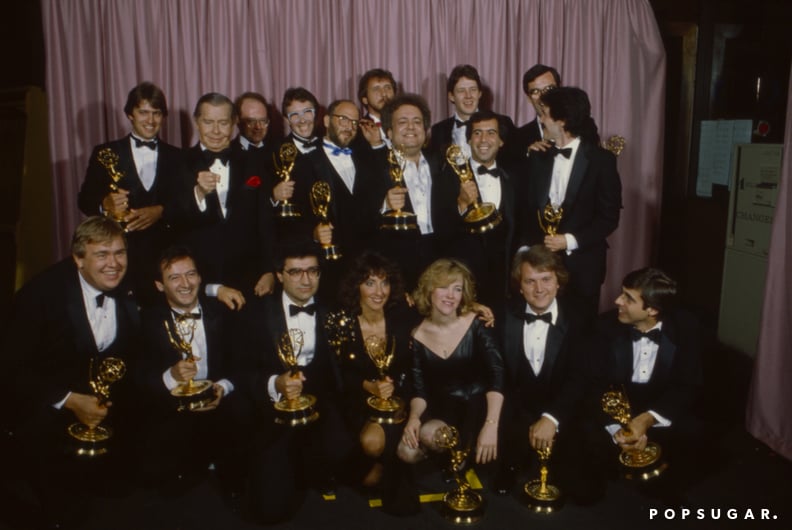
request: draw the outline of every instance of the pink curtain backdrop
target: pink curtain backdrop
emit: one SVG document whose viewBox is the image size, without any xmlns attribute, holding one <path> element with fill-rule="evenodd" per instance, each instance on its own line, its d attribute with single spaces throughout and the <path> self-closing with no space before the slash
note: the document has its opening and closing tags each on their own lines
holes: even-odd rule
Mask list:
<svg viewBox="0 0 792 530">
<path fill-rule="evenodd" d="M 771 242 L 757 357 L 754 366 L 753 378 L 748 400 L 746 425 L 749 432 L 785 458 L 792 460 L 792 386 L 789 381 L 792 374 L 792 328 L 789 323 L 792 312 L 792 233 L 789 229 L 792 218 L 789 211 L 792 206 L 792 152 L 792 79 L 791 75 L 788 96 L 783 163 L 777 203 L 772 228 Z"/>
<path fill-rule="evenodd" d="M 493 110 L 511 116 L 519 126 L 535 116 L 520 87 L 523 71 L 538 62 L 558 67 L 565 84 L 579 86 L 588 92 L 603 139 L 615 134 L 625 137 L 628 145 L 618 161 L 624 188 L 624 206 L 620 228 L 612 235 L 608 277 L 603 294 L 603 307 L 610 307 L 624 273 L 647 264 L 654 248 L 660 209 L 663 142 L 665 54 L 662 41 L 648 0 L 227 0 L 42 0 L 46 45 L 50 135 L 55 187 L 57 251 L 66 253 L 72 231 L 80 219 L 76 197 L 93 145 L 128 133 L 128 123 L 122 109 L 128 90 L 142 80 L 151 80 L 165 90 L 171 111 L 161 135 L 167 142 L 187 147 L 196 139 L 190 117 L 195 102 L 203 92 L 219 91 L 232 97 L 251 88 L 279 104 L 286 87 L 302 85 L 314 92 L 323 105 L 339 97 L 356 99 L 357 80 L 364 71 L 377 66 L 391 70 L 405 91 L 419 92 L 428 99 L 435 122 L 451 114 L 444 87 L 447 74 L 456 63 L 475 64 L 492 94 Z"/>
</svg>

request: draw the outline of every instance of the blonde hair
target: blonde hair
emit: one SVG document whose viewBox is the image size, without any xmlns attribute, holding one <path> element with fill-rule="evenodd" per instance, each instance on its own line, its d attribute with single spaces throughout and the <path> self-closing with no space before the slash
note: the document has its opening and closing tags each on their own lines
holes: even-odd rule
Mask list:
<svg viewBox="0 0 792 530">
<path fill-rule="evenodd" d="M 437 260 L 427 267 L 418 280 L 418 284 L 412 294 L 418 312 L 425 317 L 430 316 L 432 309 L 431 296 L 434 289 L 448 286 L 456 280 L 462 280 L 462 299 L 457 310 L 457 314 L 461 315 L 472 310 L 476 299 L 475 281 L 471 272 L 462 262 L 453 259 L 443 258 Z"/>
</svg>

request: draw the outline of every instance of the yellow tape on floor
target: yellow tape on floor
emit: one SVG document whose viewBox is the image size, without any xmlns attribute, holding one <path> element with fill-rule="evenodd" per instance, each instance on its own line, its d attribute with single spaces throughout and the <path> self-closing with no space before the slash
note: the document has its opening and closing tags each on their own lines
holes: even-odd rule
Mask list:
<svg viewBox="0 0 792 530">
<path fill-rule="evenodd" d="M 474 469 L 468 469 L 465 476 L 466 479 L 473 489 L 482 489 L 482 485 Z M 420 502 L 425 503 L 442 501 L 443 498 L 446 492 L 439 493 L 429 493 L 420 495 Z M 369 499 L 369 508 L 377 508 L 382 506 L 382 502 L 381 499 Z M 325 500 L 329 500 L 326 496 Z"/>
</svg>

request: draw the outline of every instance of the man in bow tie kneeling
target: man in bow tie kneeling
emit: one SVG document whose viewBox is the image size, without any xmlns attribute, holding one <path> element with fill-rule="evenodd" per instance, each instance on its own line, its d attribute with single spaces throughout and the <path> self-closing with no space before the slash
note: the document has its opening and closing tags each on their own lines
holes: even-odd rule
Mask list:
<svg viewBox="0 0 792 530">
<path fill-rule="evenodd" d="M 207 476 L 210 463 L 217 471 L 217 476 L 227 481 L 220 485 L 231 488 L 230 477 L 237 471 L 232 472 L 231 459 L 239 430 L 232 425 L 232 412 L 235 387 L 231 370 L 227 323 L 231 311 L 218 302 L 202 295 L 202 280 L 191 251 L 185 247 L 170 247 L 161 254 L 157 266 L 161 274 L 155 283 L 162 295 L 159 303 L 144 310 L 142 319 L 145 343 L 136 375 L 141 409 L 146 410 L 139 434 L 137 467 L 144 484 L 155 485 L 166 494 L 180 494 Z M 190 396 L 180 391 L 190 383 L 207 386 L 204 392 Z"/>
<path fill-rule="evenodd" d="M 276 260 L 276 275 L 281 288 L 271 295 L 252 300 L 242 312 L 232 338 L 235 363 L 239 368 L 238 388 L 251 412 L 251 446 L 248 451 L 249 487 L 247 504 L 254 519 L 268 523 L 288 520 L 299 508 L 304 490 L 310 486 L 318 487 L 325 494 L 330 488 L 330 480 L 351 452 L 353 445 L 343 425 L 335 400 L 340 381 L 334 356 L 330 350 L 325 329 L 326 311 L 315 299 L 322 273 L 316 246 L 305 242 L 284 246 Z M 279 401 L 296 399 L 303 394 L 316 397 L 314 408 L 319 417 L 303 424 L 291 424 L 276 413 L 275 406 Z M 290 369 L 278 354 L 293 354 L 297 365 Z M 300 340 L 294 340 L 295 333 L 300 335 Z"/>
<path fill-rule="evenodd" d="M 526 479 L 534 479 L 540 476 L 536 451 L 549 449 L 551 453 L 550 482 L 558 486 L 564 494 L 583 503 L 589 493 L 585 488 L 585 477 L 581 477 L 579 461 L 581 438 L 581 406 L 588 387 L 586 357 L 582 352 L 583 332 L 580 316 L 572 312 L 557 296 L 567 286 L 568 274 L 559 255 L 539 244 L 517 253 L 512 264 L 512 284 L 520 296 L 513 299 L 505 315 L 502 330 L 507 387 L 501 440 L 502 458 L 494 486 L 497 493 L 506 494 L 514 486 L 517 470 L 522 467 Z"/>
</svg>

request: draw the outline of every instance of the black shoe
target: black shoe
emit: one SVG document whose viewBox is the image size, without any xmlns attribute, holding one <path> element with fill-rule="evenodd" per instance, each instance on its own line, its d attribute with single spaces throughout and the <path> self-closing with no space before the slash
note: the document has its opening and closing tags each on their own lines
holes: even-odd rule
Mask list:
<svg viewBox="0 0 792 530">
<path fill-rule="evenodd" d="M 516 480 L 517 468 L 513 466 L 500 466 L 493 480 L 493 488 L 496 494 L 501 495 L 508 495 L 514 486 Z"/>
</svg>

